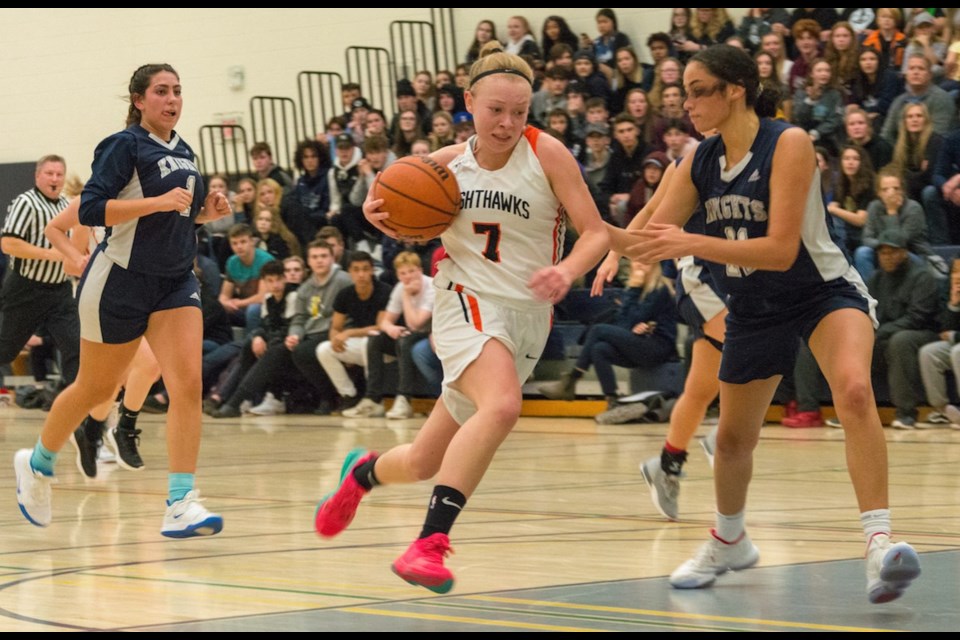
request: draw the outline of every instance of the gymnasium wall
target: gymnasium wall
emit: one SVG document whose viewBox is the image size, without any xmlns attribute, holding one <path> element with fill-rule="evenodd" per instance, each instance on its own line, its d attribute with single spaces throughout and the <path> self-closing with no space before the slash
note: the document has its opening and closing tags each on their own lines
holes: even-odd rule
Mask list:
<svg viewBox="0 0 960 640">
<path fill-rule="evenodd" d="M 390 48 L 389 23 L 394 20 L 430 20 L 430 8 L 398 8 L 387 11 L 346 8 L 322 9 L 184 9 L 166 8 L 100 9 L 18 9 L 0 9 L 4 35 L 0 55 L 0 81 L 4 87 L 0 105 L 0 183 L 11 179 L 2 168 L 5 163 L 34 162 L 43 155 L 55 152 L 67 158 L 67 170 L 87 179 L 95 143 L 123 126 L 126 110 L 127 83 L 134 69 L 147 62 L 169 62 L 181 73 L 185 103 L 178 130 L 199 152 L 198 127 L 217 122 L 221 116 L 239 114 L 242 123 L 249 119 L 249 97 L 259 94 L 297 98 L 296 74 L 303 70 L 336 71 L 346 76 L 345 50 L 350 44 Z M 453 14 L 459 61 L 470 43 L 477 21 L 492 18 L 503 35 L 510 15 L 526 15 L 538 37 L 544 18 L 554 11 L 531 8 L 454 9 Z M 622 29 L 634 40 L 642 57 L 646 55 L 644 43 L 650 33 L 666 29 L 671 9 L 616 8 Z M 595 35 L 595 8 L 563 10 L 574 31 Z M 246 81 L 240 90 L 229 88 L 228 69 L 243 66 Z M 736 23 L 745 9 L 730 9 Z M 9 189 L 15 194 L 30 186 L 17 184 Z"/>
</svg>

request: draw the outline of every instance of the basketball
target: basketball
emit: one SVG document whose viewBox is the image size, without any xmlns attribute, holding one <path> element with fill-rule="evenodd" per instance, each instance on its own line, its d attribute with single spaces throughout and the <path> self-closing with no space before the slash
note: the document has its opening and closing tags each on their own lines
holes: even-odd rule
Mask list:
<svg viewBox="0 0 960 640">
<path fill-rule="evenodd" d="M 395 239 L 406 241 L 425 241 L 437 237 L 451 225 L 460 210 L 461 202 L 460 190 L 455 177 L 449 169 L 427 156 L 407 156 L 396 161 L 383 171 L 375 184 L 373 197 L 385 200 L 379 209 L 390 214 L 388 218 L 381 221 Z"/>
</svg>

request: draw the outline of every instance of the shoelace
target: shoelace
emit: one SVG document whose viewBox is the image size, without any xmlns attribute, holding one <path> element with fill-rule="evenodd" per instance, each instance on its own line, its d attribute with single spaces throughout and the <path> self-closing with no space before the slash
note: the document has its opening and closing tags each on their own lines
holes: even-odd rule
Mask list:
<svg viewBox="0 0 960 640">
<path fill-rule="evenodd" d="M 56 483 L 56 479 L 35 471 L 31 471 L 34 475 L 36 481 L 30 484 L 30 489 L 29 494 L 32 502 L 36 503 L 37 505 L 42 506 L 49 504 L 50 493 L 49 486 Z"/>
<path fill-rule="evenodd" d="M 136 445 L 139 446 L 140 442 L 140 438 L 139 436 L 142 431 L 141 429 L 135 429 L 131 430 L 125 429 L 117 429 L 117 433 L 120 434 L 129 439 L 133 439 Z"/>
<path fill-rule="evenodd" d="M 436 556 L 436 559 L 441 561 L 444 558 L 454 554 L 453 548 L 446 542 L 438 538 L 432 538 L 425 541 L 423 551 L 425 556 L 426 555 Z"/>
</svg>

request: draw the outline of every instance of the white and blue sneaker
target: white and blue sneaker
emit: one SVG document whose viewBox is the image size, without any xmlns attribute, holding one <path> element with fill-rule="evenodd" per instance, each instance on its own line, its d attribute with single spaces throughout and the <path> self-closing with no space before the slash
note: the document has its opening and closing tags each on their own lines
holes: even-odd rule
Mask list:
<svg viewBox="0 0 960 640">
<path fill-rule="evenodd" d="M 32 524 L 42 527 L 48 526 L 51 521 L 51 485 L 56 482 L 54 477 L 45 475 L 33 469 L 31 463 L 33 449 L 21 449 L 14 455 L 14 464 L 16 479 L 18 504 L 23 515 Z"/>
<path fill-rule="evenodd" d="M 875 535 L 868 547 L 866 559 L 867 593 L 871 603 L 878 604 L 889 602 L 900 597 L 921 572 L 918 554 L 910 545 L 902 541 L 892 545 L 887 535 Z"/>
<path fill-rule="evenodd" d="M 174 538 L 185 538 L 218 534 L 223 528 L 223 518 L 218 514 L 211 513 L 202 505 L 198 490 L 192 490 L 182 499 L 168 504 L 164 518 L 161 532 L 163 536 Z"/>
<path fill-rule="evenodd" d="M 759 551 L 744 531 L 736 541 L 727 542 L 720 539 L 714 530 L 711 530 L 709 540 L 703 545 L 692 559 L 686 561 L 671 574 L 669 581 L 672 587 L 679 589 L 691 589 L 707 587 L 713 584 L 717 576 L 730 571 L 737 571 L 753 567 L 759 561 Z"/>
</svg>

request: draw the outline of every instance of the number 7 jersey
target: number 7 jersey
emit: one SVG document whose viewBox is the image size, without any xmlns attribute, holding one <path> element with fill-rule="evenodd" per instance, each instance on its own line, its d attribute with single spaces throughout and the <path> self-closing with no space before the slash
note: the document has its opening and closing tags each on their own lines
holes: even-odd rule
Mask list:
<svg viewBox="0 0 960 640">
<path fill-rule="evenodd" d="M 469 140 L 463 153 L 452 160 L 448 166 L 456 176 L 461 192 L 462 206 L 452 225 L 441 236 L 447 257 L 439 263 L 438 274 L 452 282 L 468 288 L 481 296 L 494 298 L 509 306 L 528 309 L 537 306 L 549 307 L 550 303 L 534 299 L 527 284 L 534 271 L 558 263 L 562 257 L 565 230 L 564 211 L 545 174 L 536 153 L 538 130 L 528 125 L 505 166 L 493 172 L 480 167 L 473 152 L 476 137 Z"/>
</svg>

